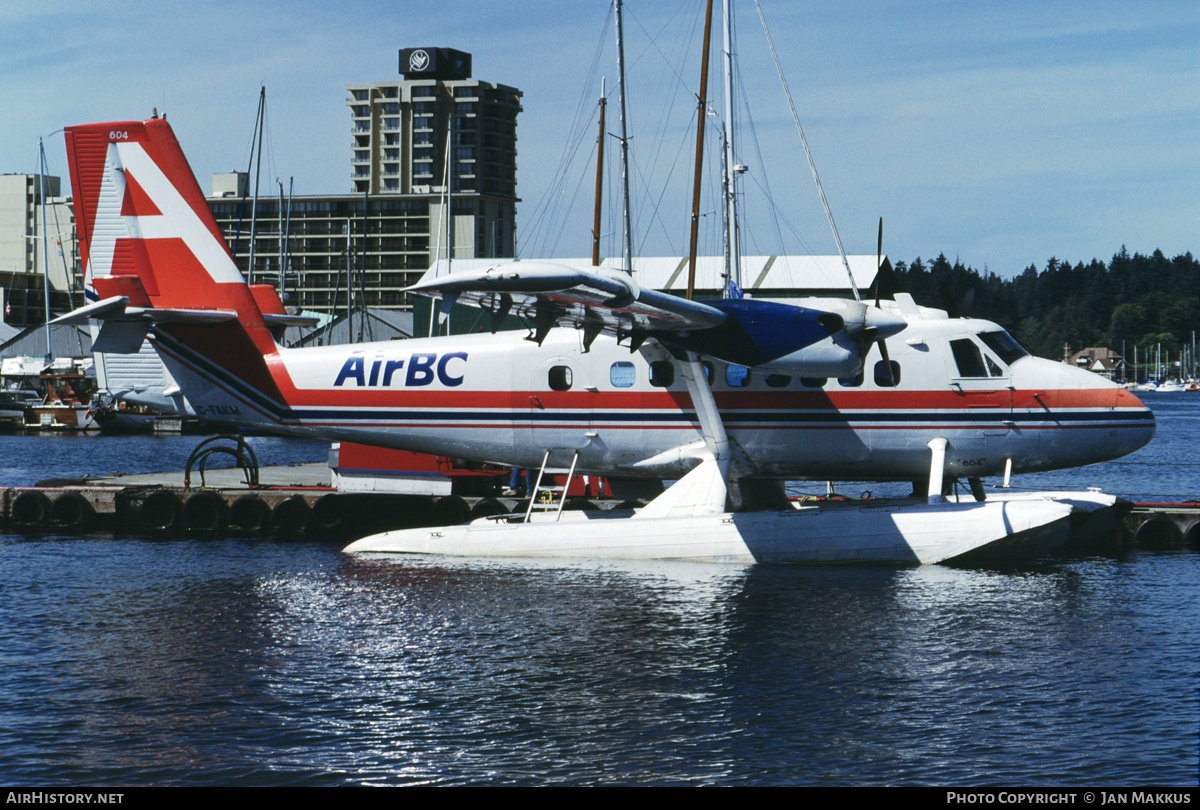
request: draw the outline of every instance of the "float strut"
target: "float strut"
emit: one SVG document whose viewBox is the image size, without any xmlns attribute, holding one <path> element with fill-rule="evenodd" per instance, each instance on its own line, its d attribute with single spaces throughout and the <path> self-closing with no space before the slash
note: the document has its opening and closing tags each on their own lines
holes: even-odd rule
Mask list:
<svg viewBox="0 0 1200 810">
<path fill-rule="evenodd" d="M 940 437 L 929 440 L 928 445 L 932 452 L 927 499 L 928 503 L 934 504 L 942 502 L 942 488 L 943 484 L 946 450 L 948 443 L 947 439 Z"/>
</svg>

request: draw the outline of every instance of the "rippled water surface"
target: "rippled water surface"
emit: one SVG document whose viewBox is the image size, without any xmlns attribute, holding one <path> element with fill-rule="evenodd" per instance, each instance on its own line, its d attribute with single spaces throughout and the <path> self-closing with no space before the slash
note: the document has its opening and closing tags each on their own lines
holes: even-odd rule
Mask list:
<svg viewBox="0 0 1200 810">
<path fill-rule="evenodd" d="M 628 784 L 1193 785 L 1197 784 L 1200 555 L 1185 551 L 1058 557 L 1010 570 L 579 563 L 348 557 L 332 544 L 91 536 L 0 537 L 0 779 L 11 784 L 310 785 L 369 784 Z M 197 440 L 1 438 L 7 484 L 91 472 L 180 468 Z M 1200 491 L 1190 460 L 1200 428 L 1200 402 L 1159 396 L 1159 437 L 1129 460 L 1041 478 L 1177 499 Z M 323 459 L 324 445 L 262 439 L 258 451 L 264 463 Z"/>
</svg>

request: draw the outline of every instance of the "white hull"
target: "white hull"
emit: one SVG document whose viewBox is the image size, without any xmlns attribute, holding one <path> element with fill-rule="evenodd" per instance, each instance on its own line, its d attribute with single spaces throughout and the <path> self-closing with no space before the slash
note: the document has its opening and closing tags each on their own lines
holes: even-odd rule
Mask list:
<svg viewBox="0 0 1200 810">
<path fill-rule="evenodd" d="M 349 553 L 374 552 L 478 556 L 689 560 L 724 562 L 934 564 L 958 560 L 966 555 L 980 559 L 1028 559 L 1048 552 L 1069 538 L 1072 505 L 1047 498 L 1022 500 L 930 504 L 916 500 L 810 506 L 786 510 L 643 518 L 629 513 L 579 512 L 563 513 L 562 519 L 519 523 L 487 518 L 460 526 L 392 531 L 361 539 L 344 549 Z"/>
</svg>

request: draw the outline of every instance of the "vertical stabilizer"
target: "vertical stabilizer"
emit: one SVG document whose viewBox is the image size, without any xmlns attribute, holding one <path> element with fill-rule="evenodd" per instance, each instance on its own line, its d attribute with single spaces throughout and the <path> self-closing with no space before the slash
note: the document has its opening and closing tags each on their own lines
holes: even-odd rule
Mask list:
<svg viewBox="0 0 1200 810">
<path fill-rule="evenodd" d="M 237 268 L 175 136 L 165 119 L 68 126 L 65 131 L 76 219 L 87 294 L 92 302 L 123 296 L 131 307 L 147 309 L 156 337 L 196 353 L 263 391 L 276 389 L 263 357 L 278 351 L 252 291 Z M 205 324 L 203 312 L 225 313 L 229 320 Z"/>
<path fill-rule="evenodd" d="M 204 197 L 172 131 L 164 118 L 144 121 L 97 124 L 66 128 L 66 135 L 77 224 L 80 232 L 86 280 L 93 289 L 98 279 L 114 276 L 137 276 L 155 308 L 254 306 L 254 302 L 231 256 Z"/>
</svg>

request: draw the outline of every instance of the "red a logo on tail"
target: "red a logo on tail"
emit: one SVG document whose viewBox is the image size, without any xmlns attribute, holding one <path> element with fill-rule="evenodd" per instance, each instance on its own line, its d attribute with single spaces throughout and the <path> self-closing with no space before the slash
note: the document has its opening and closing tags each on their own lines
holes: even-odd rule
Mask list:
<svg viewBox="0 0 1200 810">
<path fill-rule="evenodd" d="M 242 322 L 261 320 L 248 289 L 233 260 L 196 181 L 166 120 L 153 119 L 143 122 L 125 122 L 85 125 L 66 129 L 73 192 L 89 291 L 110 285 L 99 279 L 135 275 L 148 296 L 150 305 L 160 308 L 188 307 L 237 309 Z"/>
</svg>

